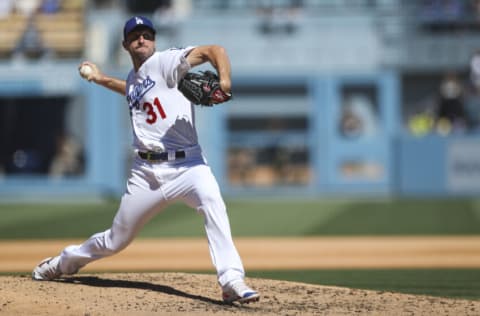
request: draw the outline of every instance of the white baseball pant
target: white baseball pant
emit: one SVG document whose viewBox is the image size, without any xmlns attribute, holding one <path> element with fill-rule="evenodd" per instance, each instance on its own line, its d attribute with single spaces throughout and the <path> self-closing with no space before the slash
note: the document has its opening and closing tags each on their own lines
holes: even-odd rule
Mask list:
<svg viewBox="0 0 480 316">
<path fill-rule="evenodd" d="M 121 200 L 119 208 L 115 216 L 111 227 L 105 231 L 93 235 L 81 245 L 72 245 L 67 247 L 62 251 L 60 259 L 60 268 L 63 274 L 73 274 L 88 263 L 117 253 L 129 245 L 140 230 L 151 218 L 159 213 L 170 203 L 176 201 L 182 201 L 204 216 L 204 223 L 212 262 L 217 272 L 218 282 L 222 286 L 233 280 L 244 278 L 244 269 L 239 255 L 233 242 L 226 208 L 217 182 L 209 167 L 206 163 L 198 145 L 186 151 L 186 158 L 178 161 L 154 163 L 145 162 L 139 156 L 134 160 L 126 191 Z"/>
</svg>

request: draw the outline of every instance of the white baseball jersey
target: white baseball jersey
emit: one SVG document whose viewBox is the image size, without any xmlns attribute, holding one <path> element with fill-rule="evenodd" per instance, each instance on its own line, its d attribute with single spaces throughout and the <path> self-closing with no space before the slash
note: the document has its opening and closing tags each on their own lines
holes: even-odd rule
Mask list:
<svg viewBox="0 0 480 316">
<path fill-rule="evenodd" d="M 178 81 L 184 74 L 190 70 L 190 66 L 185 57 L 194 47 L 188 47 L 180 49 L 174 48 L 155 53 L 143 63 L 137 73 L 133 70 L 128 74 L 126 87 L 128 106 L 129 104 L 133 132 L 133 149 L 144 151 L 148 150 L 157 151 L 175 150 L 189 147 L 199 144 L 195 128 L 193 105 L 183 95 L 177 88 Z"/>
</svg>

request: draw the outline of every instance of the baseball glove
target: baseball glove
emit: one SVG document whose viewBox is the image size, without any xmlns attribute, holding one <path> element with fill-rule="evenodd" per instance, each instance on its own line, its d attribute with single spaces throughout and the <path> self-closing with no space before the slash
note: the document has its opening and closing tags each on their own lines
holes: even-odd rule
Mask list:
<svg viewBox="0 0 480 316">
<path fill-rule="evenodd" d="M 231 99 L 232 95 L 228 94 L 221 90 L 218 76 L 214 73 L 210 71 L 206 71 L 197 73 L 189 72 L 179 81 L 178 88 L 186 98 L 195 104 L 199 104 L 205 106 L 213 106 L 213 105 L 225 102 Z"/>
</svg>

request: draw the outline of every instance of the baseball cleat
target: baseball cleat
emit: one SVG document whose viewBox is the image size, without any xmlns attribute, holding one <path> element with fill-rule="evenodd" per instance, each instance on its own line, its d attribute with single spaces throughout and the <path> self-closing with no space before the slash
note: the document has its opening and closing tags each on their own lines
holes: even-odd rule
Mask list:
<svg viewBox="0 0 480 316">
<path fill-rule="evenodd" d="M 60 256 L 50 257 L 45 259 L 38 264 L 35 268 L 32 273 L 32 280 L 47 281 L 55 279 L 61 276 L 62 274 L 59 267 Z"/>
<path fill-rule="evenodd" d="M 228 284 L 222 288 L 223 294 L 222 293 L 224 303 L 229 303 L 238 302 L 243 304 L 253 302 L 259 301 L 260 296 L 257 292 L 250 288 L 241 280 L 237 280 Z"/>
</svg>

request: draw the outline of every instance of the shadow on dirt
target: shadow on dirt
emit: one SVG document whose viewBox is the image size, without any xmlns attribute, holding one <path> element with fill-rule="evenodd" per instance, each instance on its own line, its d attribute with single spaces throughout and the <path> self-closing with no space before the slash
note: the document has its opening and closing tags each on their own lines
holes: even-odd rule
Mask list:
<svg viewBox="0 0 480 316">
<path fill-rule="evenodd" d="M 190 299 L 196 300 L 215 305 L 230 306 L 232 304 L 227 304 L 220 300 L 216 300 L 199 295 L 195 295 L 181 291 L 169 286 L 140 281 L 118 280 L 106 279 L 93 276 L 79 276 L 75 277 L 70 277 L 57 280 L 56 282 L 67 283 L 80 284 L 89 286 L 109 288 L 127 288 L 145 290 L 153 291 L 163 293 L 169 295 L 173 295 Z"/>
</svg>

